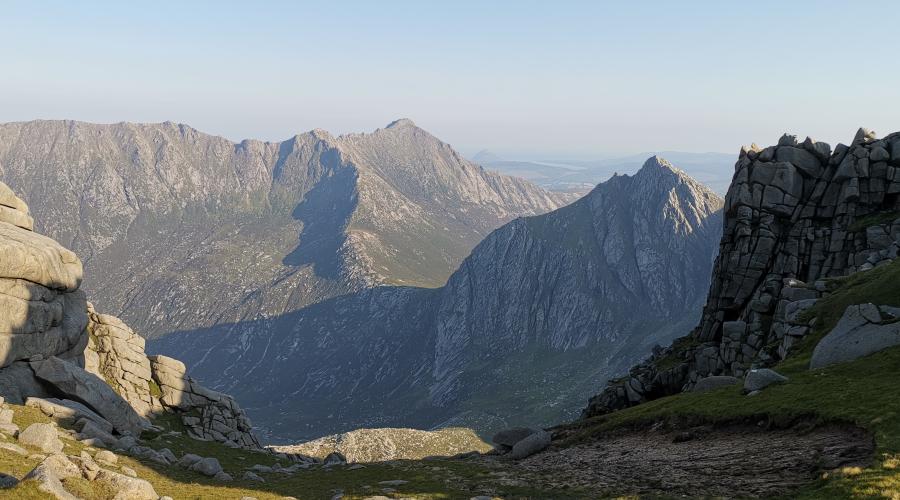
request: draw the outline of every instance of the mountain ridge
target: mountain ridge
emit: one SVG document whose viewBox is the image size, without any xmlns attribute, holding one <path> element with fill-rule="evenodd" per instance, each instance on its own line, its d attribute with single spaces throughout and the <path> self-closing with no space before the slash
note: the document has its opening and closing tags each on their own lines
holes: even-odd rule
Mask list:
<svg viewBox="0 0 900 500">
<path fill-rule="evenodd" d="M 719 230 L 721 199 L 680 172 L 664 165 L 650 165 L 640 176 L 621 176 L 601 185 L 589 196 L 548 214 L 516 219 L 496 230 L 475 247 L 444 287 L 433 289 L 384 286 L 338 297 L 290 314 L 258 322 L 227 325 L 226 333 L 207 331 L 172 335 L 151 344 L 151 349 L 162 353 L 187 352 L 194 375 L 219 389 L 236 392 L 255 420 L 271 431 L 270 437 L 281 441 L 315 437 L 304 429 L 338 433 L 358 427 L 464 425 L 486 431 L 518 423 L 515 413 L 536 415 L 535 420 L 550 422 L 564 414 L 572 416 L 590 392 L 591 380 L 603 380 L 635 355 L 686 330 L 699 312 Z M 402 417 L 390 408 L 416 408 L 415 417 Z M 249 379 L 267 391 L 241 391 Z M 658 300 L 676 286 L 677 300 Z M 534 367 L 533 373 L 520 373 L 523 366 Z M 640 259 L 622 254 L 636 251 Z"/>
<path fill-rule="evenodd" d="M 17 186 L 24 197 L 50 201 L 36 205 L 39 228 L 83 255 L 89 278 L 86 287 L 100 306 L 124 318 L 145 336 L 152 337 L 179 330 L 281 313 L 384 281 L 431 286 L 441 285 L 456 265 L 487 232 L 518 214 L 543 212 L 566 203 L 567 197 L 545 192 L 529 183 L 488 173 L 459 157 L 449 146 L 406 121 L 369 134 L 332 135 L 318 128 L 275 143 L 247 139 L 236 143 L 177 123 L 100 125 L 74 121 L 31 121 L 0 125 L 0 178 Z M 430 169 L 431 173 L 400 182 L 401 174 L 386 180 L 384 172 Z M 430 194 L 446 192 L 451 210 L 438 210 L 429 198 Z M 378 141 L 392 141 L 393 156 L 383 154 L 385 146 Z"/>
</svg>

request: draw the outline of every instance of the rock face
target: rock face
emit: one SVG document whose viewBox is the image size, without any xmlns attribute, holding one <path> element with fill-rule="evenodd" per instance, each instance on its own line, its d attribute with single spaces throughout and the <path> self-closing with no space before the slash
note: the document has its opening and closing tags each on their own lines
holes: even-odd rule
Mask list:
<svg viewBox="0 0 900 500">
<path fill-rule="evenodd" d="M 887 154 L 900 148 L 900 132 L 878 140 L 872 132 L 861 129 L 849 146 L 841 144 L 834 148 L 808 138 L 801 143 L 794 136 L 784 135 L 776 145 L 764 149 L 754 146 L 742 149 L 725 203 L 725 226 L 708 297 L 699 326 L 690 335 L 631 370 L 628 377 L 615 382 L 590 401 L 584 416 L 597 415 L 690 388 L 700 379 L 712 375 L 742 376 L 754 365 L 767 366 L 790 355 L 791 346 L 810 331 L 802 311 L 809 308 L 824 290 L 812 284 L 820 278 L 846 275 L 886 263 L 897 256 L 900 245 L 900 158 Z"/>
<path fill-rule="evenodd" d="M 900 312 L 898 308 L 868 304 L 861 304 L 848 307 L 834 329 L 825 336 L 815 347 L 810 364 L 811 369 L 824 367 L 837 363 L 850 361 L 900 344 Z"/>
<path fill-rule="evenodd" d="M 177 360 L 164 356 L 158 355 L 150 357 L 153 379 L 161 390 L 160 402 L 166 407 L 180 410 L 185 412 L 182 416 L 182 421 L 191 436 L 199 439 L 212 440 L 244 448 L 259 449 L 260 444 L 252 431 L 252 424 L 244 412 L 231 396 L 216 392 L 205 388 L 187 376 L 184 364 Z"/>
<path fill-rule="evenodd" d="M 226 335 L 221 328 L 173 335 L 150 343 L 150 350 L 184 358 L 196 378 L 239 399 L 251 412 L 255 424 L 272 432 L 272 442 L 316 438 L 315 432 L 341 432 L 360 427 L 468 427 L 487 433 L 516 425 L 539 426 L 575 416 L 596 383 L 635 362 L 657 343 L 665 343 L 690 329 L 700 311 L 719 235 L 721 199 L 660 158 L 651 158 L 636 175 L 614 177 L 574 204 L 544 215 L 512 221 L 484 239 L 442 288 L 380 287 L 334 299 L 280 317 L 232 325 Z M 413 415 L 402 408 L 418 408 Z"/>
<path fill-rule="evenodd" d="M 124 322 L 113 316 L 97 313 L 90 303 L 88 309 L 89 317 L 88 330 L 90 335 L 88 345 L 85 351 L 85 369 L 102 377 L 141 415 L 149 417 L 154 409 L 159 409 L 158 394 L 154 395 L 151 386 L 152 376 L 150 362 L 144 351 L 145 340 L 130 329 Z"/>
<path fill-rule="evenodd" d="M 360 429 L 341 434 L 323 437 L 309 442 L 287 446 L 275 446 L 269 447 L 276 452 L 309 456 L 324 459 L 334 453 L 341 454 L 346 462 L 379 462 L 393 460 L 418 460 L 431 456 L 450 456 L 474 451 L 481 452 L 489 451 L 491 447 L 485 443 L 470 429 L 450 428 L 433 431 L 426 431 L 410 429 L 385 428 L 383 429 Z"/>
<path fill-rule="evenodd" d="M 515 217 L 548 212 L 574 199 L 570 195 L 548 192 L 528 182 L 483 170 L 408 120 L 400 120 L 372 133 L 337 137 L 318 129 L 275 144 L 247 139 L 237 144 L 175 123 L 99 125 L 67 121 L 41 121 L 0 124 L 0 179 L 20 191 L 31 204 L 40 230 L 86 258 L 86 290 L 100 310 L 114 313 L 147 338 L 286 313 L 332 297 L 382 283 L 439 287 L 474 246 L 492 230 Z"/>
<path fill-rule="evenodd" d="M 32 232 L 28 208 L 6 185 L 0 188 L 0 280 L 0 369 L 17 361 L 26 360 L 34 356 L 73 356 L 83 350 L 83 331 L 86 324 L 84 294 L 78 290 L 82 279 L 82 266 L 77 256 L 51 239 Z M 28 224 L 22 222 L 26 217 Z"/>
<path fill-rule="evenodd" d="M 192 381 L 184 381 L 179 387 L 187 387 L 192 398 L 168 405 L 157 379 L 175 380 L 165 369 L 155 373 L 144 351 L 144 340 L 118 318 L 96 312 L 79 289 L 82 278 L 82 265 L 77 256 L 51 239 L 31 232 L 27 206 L 5 185 L 0 184 L 0 264 L 0 388 L 0 395 L 15 403 L 36 407 L 48 415 L 72 421 L 80 430 L 81 437 L 121 444 L 124 440 L 110 434 L 137 436 L 150 425 L 146 418 L 164 411 L 178 412 L 195 437 L 251 448 L 260 447 L 243 412 L 231 397 L 205 389 Z M 184 366 L 180 365 L 180 378 L 184 373 Z"/>
</svg>

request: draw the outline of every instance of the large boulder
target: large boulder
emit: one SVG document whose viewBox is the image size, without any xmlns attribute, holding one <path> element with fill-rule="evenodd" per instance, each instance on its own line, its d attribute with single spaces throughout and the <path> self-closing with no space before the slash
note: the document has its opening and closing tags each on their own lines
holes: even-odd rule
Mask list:
<svg viewBox="0 0 900 500">
<path fill-rule="evenodd" d="M 50 384 L 57 390 L 68 397 L 85 403 L 111 424 L 119 433 L 137 436 L 145 429 L 149 427 L 149 422 L 142 417 L 103 380 L 95 375 L 87 372 L 75 365 L 54 357 L 48 359 L 31 362 L 31 366 L 38 378 Z"/>
<path fill-rule="evenodd" d="M 851 361 L 888 348 L 900 345 L 900 322 L 895 321 L 900 315 L 898 309 L 869 303 L 849 306 L 836 325 L 815 347 L 810 364 L 811 370 L 838 363 Z"/>
<path fill-rule="evenodd" d="M 36 408 L 40 410 L 46 415 L 55 419 L 67 421 L 72 424 L 77 422 L 82 419 L 87 419 L 91 421 L 98 427 L 108 433 L 113 432 L 113 426 L 108 421 L 86 406 L 76 401 L 53 398 L 44 398 L 28 397 L 25 402 L 25 406 Z"/>
<path fill-rule="evenodd" d="M 195 471 L 207 476 L 212 477 L 223 471 L 222 467 L 217 458 L 211 457 L 205 457 L 189 466 L 189 470 Z"/>
<path fill-rule="evenodd" d="M 114 500 L 157 500 L 159 497 L 154 488 L 148 481 L 104 469 L 100 469 L 96 477 L 96 481 L 104 483 L 116 492 Z"/>
<path fill-rule="evenodd" d="M 513 447 L 509 455 L 511 459 L 520 459 L 525 458 L 541 451 L 548 447 L 551 443 L 551 434 L 545 431 L 540 430 L 517 442 Z"/>
</svg>

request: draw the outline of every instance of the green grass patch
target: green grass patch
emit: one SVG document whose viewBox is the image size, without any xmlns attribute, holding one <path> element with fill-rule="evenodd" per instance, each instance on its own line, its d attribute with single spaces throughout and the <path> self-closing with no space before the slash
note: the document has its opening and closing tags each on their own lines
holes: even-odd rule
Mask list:
<svg viewBox="0 0 900 500">
<path fill-rule="evenodd" d="M 848 227 L 849 231 L 854 232 L 865 230 L 867 228 L 872 226 L 890 223 L 899 218 L 900 218 L 900 211 L 892 211 L 888 212 L 881 212 L 872 214 L 859 218 Z"/>
</svg>

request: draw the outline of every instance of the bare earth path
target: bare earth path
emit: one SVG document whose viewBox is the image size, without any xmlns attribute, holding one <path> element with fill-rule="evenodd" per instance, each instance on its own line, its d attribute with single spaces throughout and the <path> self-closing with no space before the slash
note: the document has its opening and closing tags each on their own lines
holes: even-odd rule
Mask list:
<svg viewBox="0 0 900 500">
<path fill-rule="evenodd" d="M 767 431 L 748 426 L 712 430 L 702 429 L 687 433 L 671 432 L 635 431 L 605 437 L 599 440 L 566 448 L 553 448 L 517 463 L 514 469 L 505 471 L 505 482 L 527 483 L 531 480 L 548 481 L 556 487 L 590 490 L 605 494 L 661 494 L 682 496 L 761 497 L 784 494 L 815 479 L 821 471 L 844 466 L 865 465 L 870 461 L 874 448 L 872 437 L 858 428 L 837 425 L 819 428 L 806 433 L 789 430 Z M 485 461 L 506 462 L 500 457 L 484 457 Z"/>
</svg>

